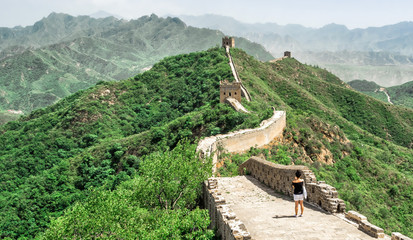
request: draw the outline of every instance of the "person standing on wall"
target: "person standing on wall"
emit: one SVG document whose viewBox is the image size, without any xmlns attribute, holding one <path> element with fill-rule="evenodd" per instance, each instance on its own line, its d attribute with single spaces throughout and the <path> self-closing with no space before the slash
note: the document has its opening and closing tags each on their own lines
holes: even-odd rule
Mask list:
<svg viewBox="0 0 413 240">
<path fill-rule="evenodd" d="M 302 218 L 304 209 L 303 203 L 304 197 L 304 182 L 301 178 L 300 180 L 301 173 L 297 170 L 295 174 L 295 178 L 292 182 L 292 186 L 294 191 L 293 195 L 295 203 L 295 217 L 297 217 L 298 213 L 298 207 L 299 203 L 301 207 L 301 214 L 298 216 Z"/>
</svg>

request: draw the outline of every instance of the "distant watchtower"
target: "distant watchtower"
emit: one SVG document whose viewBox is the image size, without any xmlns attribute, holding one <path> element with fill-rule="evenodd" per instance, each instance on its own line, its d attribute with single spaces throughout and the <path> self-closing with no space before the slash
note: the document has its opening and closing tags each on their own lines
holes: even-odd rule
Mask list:
<svg viewBox="0 0 413 240">
<path fill-rule="evenodd" d="M 285 51 L 284 53 L 284 57 L 291 58 L 291 52 L 289 51 Z"/>
<path fill-rule="evenodd" d="M 226 98 L 231 97 L 235 99 L 240 102 L 241 102 L 241 83 L 239 82 L 229 82 L 226 80 L 222 81 L 220 81 L 220 103 L 224 103 Z"/>
<path fill-rule="evenodd" d="M 222 47 L 226 48 L 224 47 L 229 46 L 230 48 L 234 48 L 235 47 L 235 43 L 234 38 L 230 37 L 223 37 L 222 40 Z"/>
</svg>

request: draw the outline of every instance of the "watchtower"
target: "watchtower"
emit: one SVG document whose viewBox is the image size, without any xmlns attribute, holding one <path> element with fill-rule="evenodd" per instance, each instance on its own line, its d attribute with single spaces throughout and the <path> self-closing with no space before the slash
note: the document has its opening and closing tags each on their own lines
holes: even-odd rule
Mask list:
<svg viewBox="0 0 413 240">
<path fill-rule="evenodd" d="M 226 37 L 228 36 L 222 38 L 222 47 L 230 46 L 228 47 L 232 48 L 235 47 L 235 43 L 234 38 L 230 37 Z"/>
<path fill-rule="evenodd" d="M 284 57 L 291 58 L 291 52 L 289 51 L 285 51 L 284 53 Z"/>
<path fill-rule="evenodd" d="M 241 102 L 241 83 L 239 82 L 229 82 L 226 80 L 222 81 L 220 81 L 220 103 L 224 103 L 226 98 L 231 97 L 235 99 L 240 102 Z"/>
</svg>

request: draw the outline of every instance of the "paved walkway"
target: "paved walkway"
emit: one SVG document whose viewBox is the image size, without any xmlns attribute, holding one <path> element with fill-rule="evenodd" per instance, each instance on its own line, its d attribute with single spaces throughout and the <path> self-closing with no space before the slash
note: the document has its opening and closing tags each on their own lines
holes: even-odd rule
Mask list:
<svg viewBox="0 0 413 240">
<path fill-rule="evenodd" d="M 226 201 L 237 216 L 245 225 L 251 234 L 252 238 L 256 240 L 273 239 L 301 239 L 312 240 L 331 239 L 338 240 L 375 239 L 357 229 L 357 227 L 343 220 L 338 217 L 312 206 L 305 204 L 304 217 L 294 218 L 294 203 L 291 198 L 280 194 L 276 194 L 273 190 L 267 187 L 251 176 L 238 176 L 231 178 L 219 178 L 218 183 L 218 187 Z"/>
</svg>

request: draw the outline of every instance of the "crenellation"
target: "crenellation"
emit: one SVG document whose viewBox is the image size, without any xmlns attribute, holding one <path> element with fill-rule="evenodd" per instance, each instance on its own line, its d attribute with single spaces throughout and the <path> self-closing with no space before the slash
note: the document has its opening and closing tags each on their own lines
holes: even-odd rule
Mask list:
<svg viewBox="0 0 413 240">
<path fill-rule="evenodd" d="M 247 129 L 241 130 L 227 134 L 223 135 L 218 135 L 206 138 L 200 141 L 198 145 L 197 150 L 202 157 L 207 157 L 212 155 L 214 167 L 214 172 L 216 169 L 216 165 L 218 162 L 218 157 L 217 152 L 218 146 L 222 146 L 227 152 L 242 152 L 246 151 L 252 147 L 261 147 L 267 144 L 272 141 L 276 137 L 281 136 L 286 125 L 286 115 L 284 111 L 274 111 L 273 116 L 269 119 L 265 120 L 266 123 L 257 128 L 253 129 Z"/>
<path fill-rule="evenodd" d="M 290 165 L 289 166 L 276 164 L 256 157 L 252 157 L 241 165 L 239 168 L 240 173 L 244 175 L 244 169 L 248 171 L 253 177 L 279 192 L 292 196 L 293 193 L 291 185 L 295 171 L 299 170 L 304 174 L 302 174 L 308 194 L 307 200 L 318 205 L 322 208 L 331 213 L 344 212 L 346 208 L 344 201 L 338 198 L 338 193 L 336 189 L 322 181 L 317 182 L 314 174 L 311 170 L 304 166 Z"/>
<path fill-rule="evenodd" d="M 384 230 L 381 228 L 372 224 L 366 220 L 362 220 L 359 225 L 359 229 L 363 231 L 373 237 L 378 238 L 384 238 L 385 234 L 384 235 Z"/>
<path fill-rule="evenodd" d="M 237 218 L 235 214 L 227 203 L 225 199 L 222 195 L 218 188 L 218 178 L 210 178 L 204 182 L 203 201 L 205 208 L 208 209 L 209 214 L 211 222 L 209 226 L 210 229 L 216 229 L 218 236 L 225 240 L 232 240 L 239 239 L 244 240 L 251 239 L 251 236 L 244 224 Z"/>
<path fill-rule="evenodd" d="M 241 102 L 241 83 L 239 82 L 229 82 L 226 80 L 222 81 L 220 81 L 220 103 L 224 103 L 227 98 L 231 97 L 235 99 L 239 102 Z"/>
<path fill-rule="evenodd" d="M 392 240 L 412 240 L 412 239 L 398 232 L 392 232 L 391 239 Z"/>
<path fill-rule="evenodd" d="M 232 37 L 228 37 L 226 36 L 222 38 L 222 47 L 227 47 L 227 46 L 231 48 L 234 48 L 235 46 L 235 39 Z"/>
</svg>

